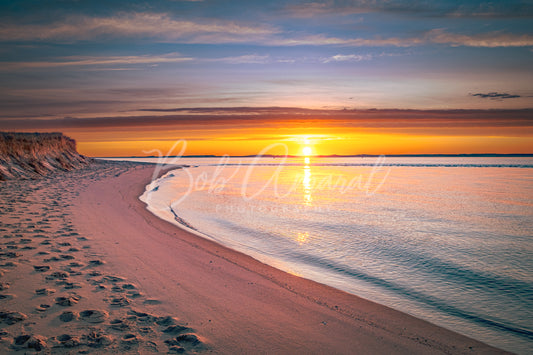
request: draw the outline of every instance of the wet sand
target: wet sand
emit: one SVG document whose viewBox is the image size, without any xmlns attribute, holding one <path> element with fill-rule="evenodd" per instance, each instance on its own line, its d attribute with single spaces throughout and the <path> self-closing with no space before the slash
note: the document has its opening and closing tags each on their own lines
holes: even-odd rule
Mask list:
<svg viewBox="0 0 533 355">
<path fill-rule="evenodd" d="M 152 215 L 138 198 L 152 177 L 154 166 L 131 163 L 99 163 L 87 168 L 37 180 L 0 182 L 0 353 L 23 353 L 31 349 L 47 353 L 169 353 L 268 354 L 323 354 L 504 353 L 497 349 L 408 315 L 321 284 L 286 273 L 259 262 L 250 257 L 189 233 Z"/>
</svg>

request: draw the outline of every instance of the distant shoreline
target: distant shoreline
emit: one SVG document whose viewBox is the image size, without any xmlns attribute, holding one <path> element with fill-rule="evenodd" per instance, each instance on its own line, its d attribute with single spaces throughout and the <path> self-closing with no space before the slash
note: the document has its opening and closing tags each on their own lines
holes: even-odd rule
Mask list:
<svg viewBox="0 0 533 355">
<path fill-rule="evenodd" d="M 396 155 L 383 154 L 379 155 L 375 154 L 340 155 L 311 155 L 310 158 L 358 158 L 370 158 L 383 156 L 392 157 L 425 157 L 429 158 L 442 157 L 467 157 L 471 158 L 482 157 L 533 157 L 533 153 L 529 154 L 524 154 L 520 153 L 514 154 L 504 154 L 489 153 L 485 154 L 394 154 Z M 282 158 L 286 156 L 282 155 L 234 155 L 226 157 L 233 158 L 248 158 L 261 157 Z M 178 157 L 185 158 L 221 158 L 226 156 L 214 155 L 185 155 L 183 156 L 168 156 L 168 158 L 174 158 Z M 159 158 L 156 156 L 100 156 L 92 158 Z M 290 158 L 302 158 L 302 155 L 286 155 Z"/>
</svg>

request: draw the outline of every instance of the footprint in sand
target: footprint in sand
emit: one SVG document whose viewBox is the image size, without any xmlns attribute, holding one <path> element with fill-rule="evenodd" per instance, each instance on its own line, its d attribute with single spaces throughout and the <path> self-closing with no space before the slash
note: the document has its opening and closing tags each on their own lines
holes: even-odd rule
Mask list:
<svg viewBox="0 0 533 355">
<path fill-rule="evenodd" d="M 99 284 L 97 283 L 95 288 L 94 291 L 95 292 L 106 290 L 108 288 L 105 285 L 101 284 Z"/>
<path fill-rule="evenodd" d="M 6 267 L 10 268 L 15 267 L 19 264 L 10 261 L 5 263 L 1 265 L 0 266 L 1 267 Z"/>
<path fill-rule="evenodd" d="M 124 297 L 115 297 L 110 300 L 110 306 L 118 307 L 122 307 L 126 306 L 130 304 L 130 300 L 128 298 Z"/>
<path fill-rule="evenodd" d="M 174 352 L 177 348 L 179 353 L 186 352 L 184 346 L 191 347 L 198 346 L 201 342 L 195 334 L 191 333 L 186 333 L 188 334 L 183 334 L 176 337 L 177 338 L 169 339 L 163 341 L 169 346 L 169 351 Z M 175 349 L 171 351 L 170 349 Z"/>
<path fill-rule="evenodd" d="M 102 281 L 104 281 L 112 283 L 120 282 L 124 281 L 124 279 L 120 277 L 117 276 L 107 275 L 102 278 Z"/>
<path fill-rule="evenodd" d="M 57 284 L 55 285 L 62 286 L 66 290 L 81 288 L 82 288 L 81 284 L 75 282 L 59 281 L 55 283 Z"/>
<path fill-rule="evenodd" d="M 124 292 L 124 290 L 119 286 L 116 285 L 112 287 L 111 290 L 113 292 Z"/>
<path fill-rule="evenodd" d="M 38 295 L 48 295 L 52 294 L 56 292 L 57 291 L 53 289 L 41 288 L 43 289 L 39 289 L 35 290 L 35 293 Z"/>
<path fill-rule="evenodd" d="M 123 336 L 120 343 L 122 349 L 125 350 L 130 350 L 135 347 L 139 345 L 139 341 L 136 335 L 129 333 Z"/>
<path fill-rule="evenodd" d="M 37 307 L 36 308 L 35 310 L 39 312 L 43 312 L 49 309 L 51 306 L 47 304 L 42 304 Z"/>
<path fill-rule="evenodd" d="M 50 266 L 46 265 L 38 266 L 40 265 L 34 265 L 33 267 L 36 272 L 44 272 L 50 270 Z"/>
<path fill-rule="evenodd" d="M 61 347 L 70 348 L 76 347 L 81 345 L 79 338 L 71 336 L 72 335 L 67 334 L 63 334 L 57 337 L 57 341 L 59 341 Z"/>
<path fill-rule="evenodd" d="M 136 323 L 149 324 L 153 324 L 157 319 L 157 317 L 147 313 L 142 312 L 138 312 L 134 310 L 127 311 L 130 316 L 127 318 L 130 320 L 138 322 Z"/>
<path fill-rule="evenodd" d="M 59 314 L 59 319 L 64 322 L 69 322 L 77 319 L 78 317 L 77 313 L 70 311 L 64 311 L 60 316 Z"/>
<path fill-rule="evenodd" d="M 48 274 L 45 278 L 48 280 L 64 280 L 68 278 L 68 274 L 64 272 L 60 271 L 56 272 L 54 272 L 49 275 Z"/>
<path fill-rule="evenodd" d="M 184 333 L 185 331 L 189 331 L 192 329 L 179 325 L 171 325 L 163 330 L 164 333 L 171 334 L 177 334 Z"/>
<path fill-rule="evenodd" d="M 196 335 L 192 333 L 186 333 L 188 334 L 183 334 L 176 337 L 176 340 L 181 343 L 188 343 L 194 345 L 198 344 L 201 342 L 200 341 Z"/>
<path fill-rule="evenodd" d="M 79 271 L 70 269 L 71 268 L 67 266 L 63 269 L 71 275 L 69 276 L 76 276 L 81 275 L 83 274 Z"/>
<path fill-rule="evenodd" d="M 138 329 L 140 333 L 145 334 L 153 334 L 154 332 L 154 330 L 150 327 L 139 327 Z"/>
<path fill-rule="evenodd" d="M 72 306 L 78 303 L 78 302 L 81 298 L 81 296 L 77 295 L 68 295 L 70 296 L 62 297 L 57 297 L 55 300 L 56 304 L 60 305 L 65 307 Z"/>
<path fill-rule="evenodd" d="M 37 351 L 40 351 L 47 347 L 47 344 L 45 338 L 39 335 L 20 335 L 15 337 L 13 341 L 12 348 L 16 350 L 21 350 L 25 348 L 29 349 L 33 349 Z"/>
<path fill-rule="evenodd" d="M 102 274 L 98 271 L 92 271 L 89 273 L 87 273 L 87 276 L 92 277 L 101 276 Z"/>
<path fill-rule="evenodd" d="M 170 326 L 176 324 L 176 319 L 171 316 L 162 316 L 157 318 L 156 323 L 157 324 L 161 326 Z"/>
<path fill-rule="evenodd" d="M 110 321 L 110 327 L 115 330 L 120 331 L 124 331 L 130 328 L 130 325 L 126 322 L 120 319 L 115 319 Z"/>
<path fill-rule="evenodd" d="M 27 317 L 25 314 L 18 312 L 4 311 L 0 311 L 0 322 L 10 325 L 23 321 L 27 319 Z"/>
<path fill-rule="evenodd" d="M 15 252 L 3 252 L 5 253 L 0 253 L 0 257 L 2 256 L 8 258 L 14 258 L 21 257 L 22 255 L 21 253 Z"/>
<path fill-rule="evenodd" d="M 169 346 L 168 354 L 179 354 L 184 353 L 186 352 L 185 348 L 184 348 L 180 346 Z"/>
<path fill-rule="evenodd" d="M 80 319 L 90 323 L 102 323 L 106 319 L 108 318 L 108 314 L 106 311 L 100 310 L 85 310 L 79 313 Z"/>
<path fill-rule="evenodd" d="M 133 298 L 137 298 L 142 297 L 142 294 L 136 291 L 128 291 L 127 294 L 128 297 Z"/>
<path fill-rule="evenodd" d="M 90 260 L 89 262 L 89 266 L 99 266 L 104 264 L 104 262 L 100 260 Z"/>
<path fill-rule="evenodd" d="M 82 336 L 82 342 L 86 344 L 87 346 L 95 348 L 98 348 L 110 345 L 113 341 L 112 337 L 105 334 L 98 329 L 93 329 L 87 334 Z"/>
</svg>

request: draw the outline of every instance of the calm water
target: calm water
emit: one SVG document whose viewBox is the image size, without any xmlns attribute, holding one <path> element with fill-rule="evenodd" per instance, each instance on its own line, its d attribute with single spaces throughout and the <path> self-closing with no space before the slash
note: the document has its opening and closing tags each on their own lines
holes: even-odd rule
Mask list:
<svg viewBox="0 0 533 355">
<path fill-rule="evenodd" d="M 155 214 L 286 271 L 330 285 L 416 316 L 504 349 L 520 353 L 532 352 L 533 346 L 533 158 L 384 158 L 312 158 L 307 162 L 303 158 L 281 159 L 263 158 L 259 160 L 232 158 L 228 160 L 188 158 L 178 162 L 192 167 L 172 171 L 150 185 L 142 198 Z"/>
</svg>

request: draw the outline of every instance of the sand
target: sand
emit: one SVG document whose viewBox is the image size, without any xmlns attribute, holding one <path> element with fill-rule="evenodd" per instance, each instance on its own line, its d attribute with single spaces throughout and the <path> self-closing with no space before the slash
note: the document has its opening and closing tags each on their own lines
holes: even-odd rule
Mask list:
<svg viewBox="0 0 533 355">
<path fill-rule="evenodd" d="M 504 353 L 497 349 L 408 315 L 333 288 L 277 270 L 250 257 L 189 233 L 153 216 L 138 198 L 151 178 L 155 166 L 130 163 L 99 163 L 87 168 L 36 180 L 0 182 L 0 353 L 24 353 L 30 351 L 45 353 L 205 353 L 228 354 L 323 354 Z"/>
</svg>

